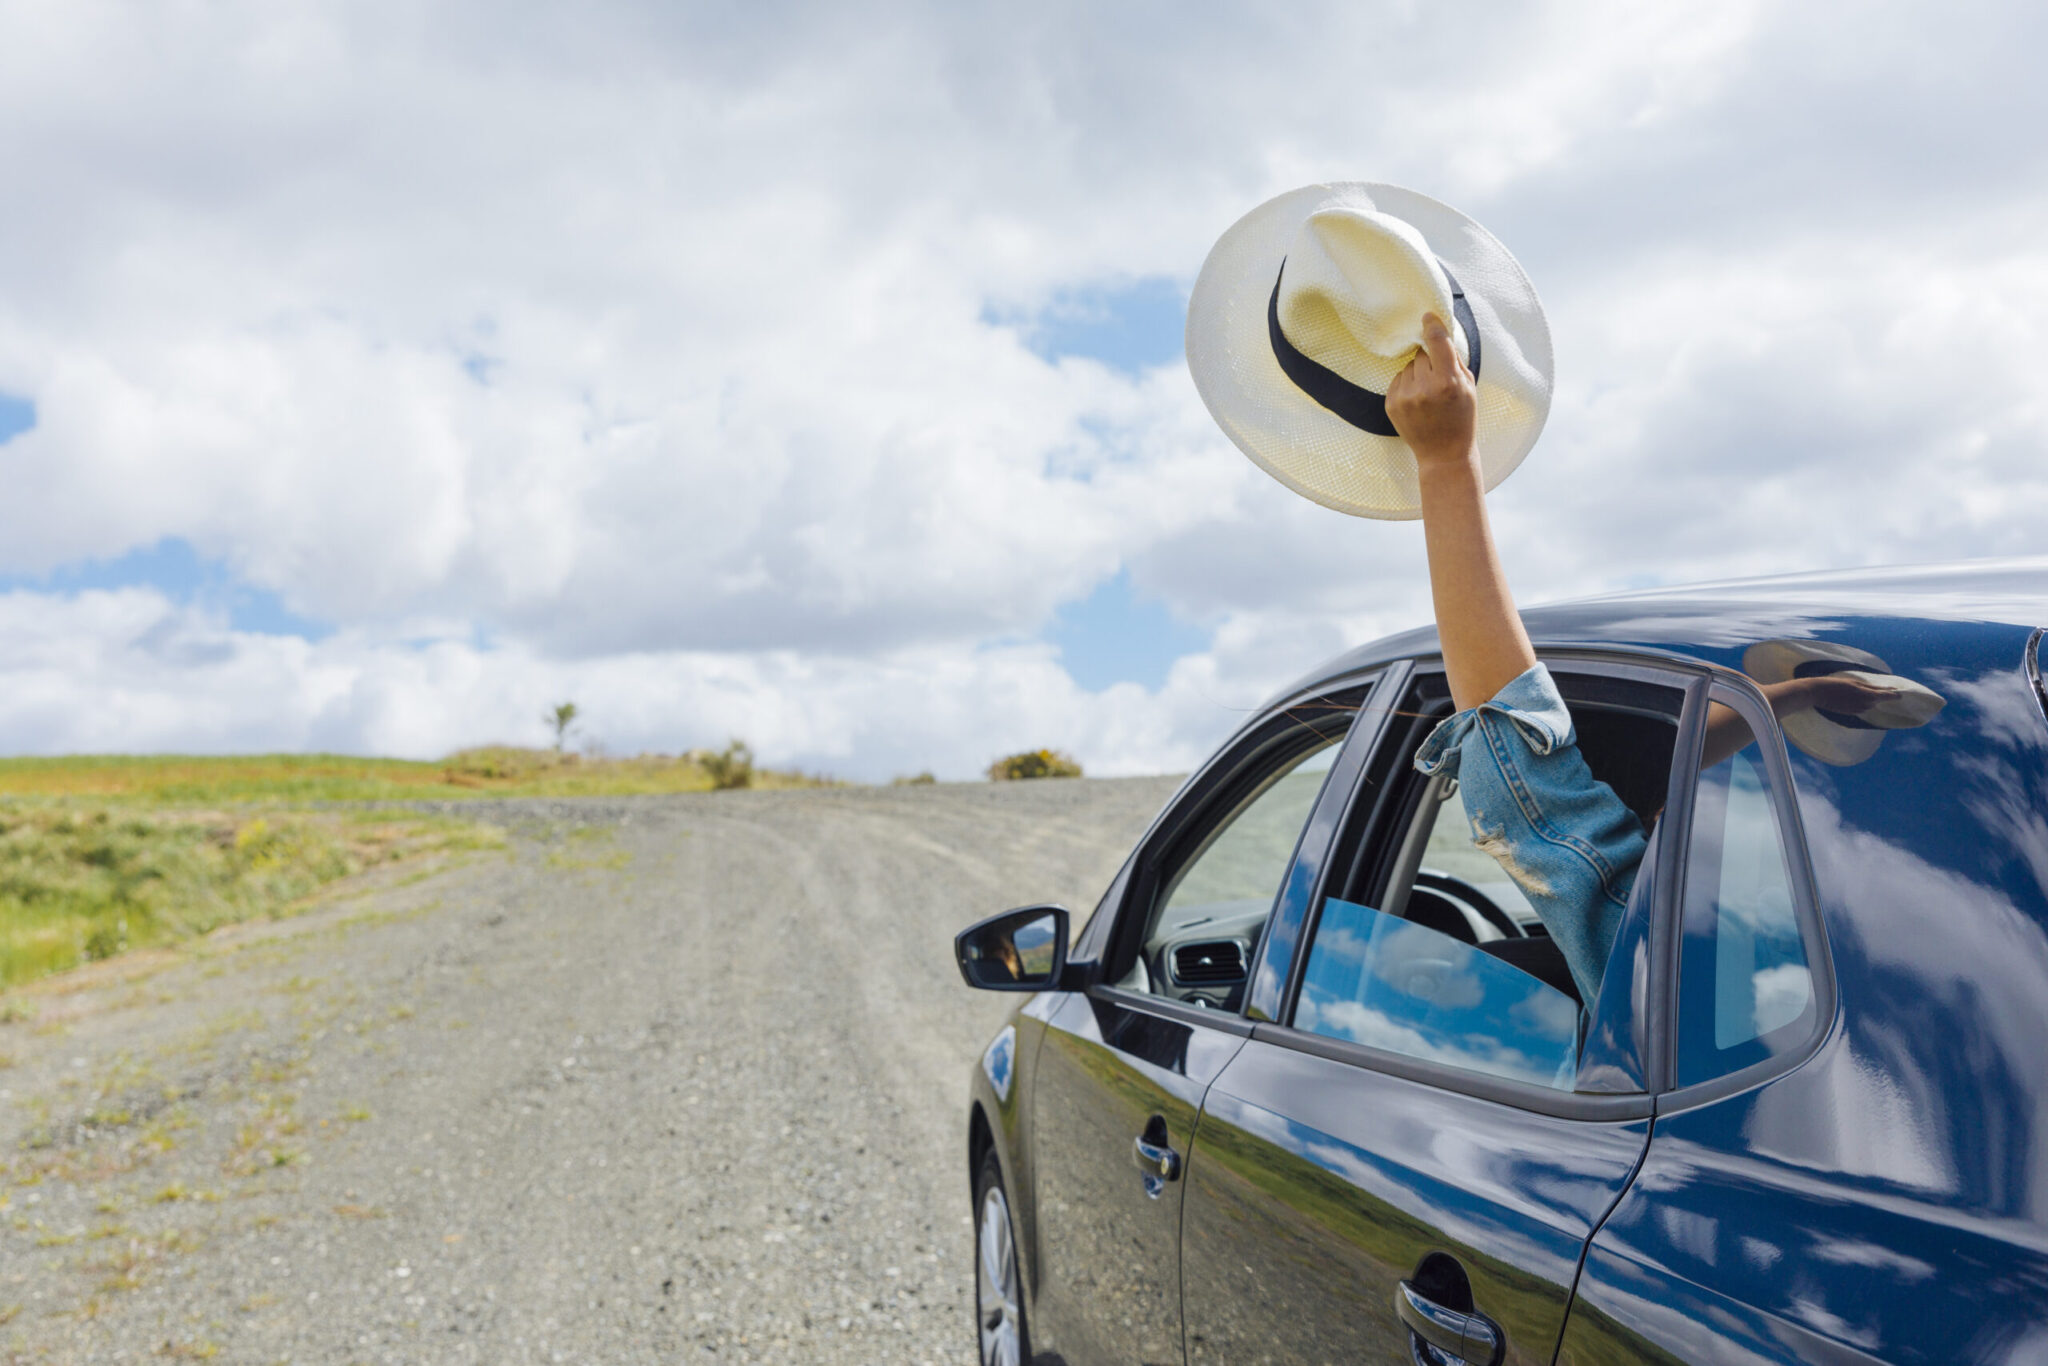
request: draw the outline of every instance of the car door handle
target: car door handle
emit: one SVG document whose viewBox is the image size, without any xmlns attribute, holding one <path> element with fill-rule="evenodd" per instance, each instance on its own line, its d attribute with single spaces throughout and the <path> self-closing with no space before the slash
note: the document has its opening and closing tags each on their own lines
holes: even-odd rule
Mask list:
<svg viewBox="0 0 2048 1366">
<path fill-rule="evenodd" d="M 1147 1136 L 1141 1135 L 1134 1140 L 1134 1161 L 1139 1170 L 1148 1177 L 1165 1183 L 1177 1180 L 1181 1172 L 1180 1154 L 1167 1144 L 1149 1141 Z"/>
<path fill-rule="evenodd" d="M 1504 1353 L 1504 1337 L 1497 1325 L 1483 1314 L 1451 1310 L 1421 1294 L 1406 1280 L 1398 1284 L 1395 1294 L 1396 1315 L 1419 1339 L 1454 1362 L 1469 1366 L 1497 1366 Z"/>
</svg>

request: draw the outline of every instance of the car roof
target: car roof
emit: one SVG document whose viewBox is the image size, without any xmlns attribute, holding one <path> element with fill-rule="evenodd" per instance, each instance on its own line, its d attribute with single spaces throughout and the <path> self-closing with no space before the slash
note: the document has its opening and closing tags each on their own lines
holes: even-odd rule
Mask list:
<svg viewBox="0 0 2048 1366">
<path fill-rule="evenodd" d="M 1931 624 L 1940 623 L 1951 644 L 1958 630 L 1986 648 L 2006 648 L 2009 639 L 2048 625 L 2048 555 L 1808 573 L 1636 590 L 1536 606 L 1522 613 L 1537 649 L 1646 649 L 1730 666 L 1746 646 L 1769 639 L 1824 639 L 1849 644 L 1883 657 L 1926 635 Z M 1276 701 L 1395 659 L 1440 653 L 1435 627 L 1428 626 L 1382 638 L 1331 659 L 1276 696 Z"/>
</svg>

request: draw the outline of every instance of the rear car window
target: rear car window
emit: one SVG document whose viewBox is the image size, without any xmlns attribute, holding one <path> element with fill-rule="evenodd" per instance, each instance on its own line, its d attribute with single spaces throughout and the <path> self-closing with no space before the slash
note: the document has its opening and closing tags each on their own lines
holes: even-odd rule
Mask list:
<svg viewBox="0 0 2048 1366">
<path fill-rule="evenodd" d="M 1734 695 L 1716 690 L 1715 701 L 1735 713 L 1724 721 L 1731 737 L 1721 747 L 1735 751 L 1700 773 L 1686 865 L 1681 944 L 1677 1081 L 1681 1086 L 1722 1076 L 1799 1046 L 1809 1037 L 1817 1004 L 1814 982 L 1796 903 L 1784 824 L 1754 719 Z"/>
</svg>

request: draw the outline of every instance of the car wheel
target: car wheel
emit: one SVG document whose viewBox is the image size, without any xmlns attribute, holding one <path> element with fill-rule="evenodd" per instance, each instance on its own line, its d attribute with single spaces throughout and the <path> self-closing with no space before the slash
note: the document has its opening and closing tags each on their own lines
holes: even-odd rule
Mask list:
<svg viewBox="0 0 2048 1366">
<path fill-rule="evenodd" d="M 997 1156 L 992 1149 L 984 1158 L 975 1183 L 976 1227 L 976 1308 L 981 1366 L 1022 1366 L 1028 1358 L 1028 1343 L 1014 1230 Z"/>
</svg>

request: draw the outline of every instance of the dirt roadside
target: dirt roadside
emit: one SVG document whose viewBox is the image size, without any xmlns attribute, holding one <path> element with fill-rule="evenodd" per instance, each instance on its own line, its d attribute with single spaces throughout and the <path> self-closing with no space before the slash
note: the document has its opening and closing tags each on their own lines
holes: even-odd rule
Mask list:
<svg viewBox="0 0 2048 1366">
<path fill-rule="evenodd" d="M 1174 781 L 1120 780 L 505 802 L 492 811 L 512 831 L 511 849 L 409 884 L 372 888 L 279 927 L 233 935 L 40 1004 L 36 1018 L 0 1024 L 0 1356 L 9 1361 L 438 1362 L 971 1362 L 963 1107 L 968 1069 L 1009 1003 L 961 988 L 949 958 L 951 933 L 980 914 L 1040 899 L 1088 909 Z"/>
</svg>

